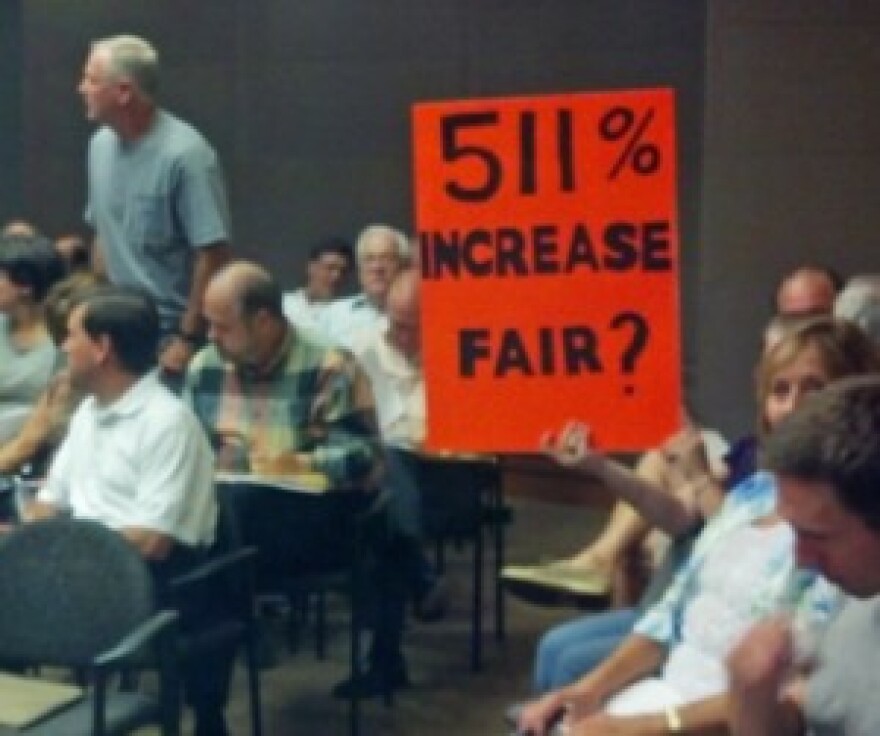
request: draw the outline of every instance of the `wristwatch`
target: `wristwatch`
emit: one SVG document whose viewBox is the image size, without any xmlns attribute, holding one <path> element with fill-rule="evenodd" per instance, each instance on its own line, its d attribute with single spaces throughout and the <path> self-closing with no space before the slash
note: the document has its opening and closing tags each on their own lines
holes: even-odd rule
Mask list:
<svg viewBox="0 0 880 736">
<path fill-rule="evenodd" d="M 685 732 L 680 714 L 678 710 L 675 706 L 667 706 L 664 711 L 668 733 L 674 734 Z"/>
</svg>

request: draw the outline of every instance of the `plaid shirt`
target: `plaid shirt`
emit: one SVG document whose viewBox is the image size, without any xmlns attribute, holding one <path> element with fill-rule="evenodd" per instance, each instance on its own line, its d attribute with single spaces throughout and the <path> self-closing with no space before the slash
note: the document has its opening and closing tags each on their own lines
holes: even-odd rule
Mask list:
<svg viewBox="0 0 880 736">
<path fill-rule="evenodd" d="M 323 344 L 303 333 L 290 330 L 271 370 L 260 375 L 226 362 L 212 344 L 204 348 L 193 359 L 188 370 L 184 396 L 210 436 L 238 435 L 249 449 L 257 448 L 266 455 L 294 452 L 309 453 L 314 470 L 325 473 L 334 487 L 371 486 L 379 463 L 379 447 L 373 399 L 367 379 L 350 354 Z"/>
</svg>

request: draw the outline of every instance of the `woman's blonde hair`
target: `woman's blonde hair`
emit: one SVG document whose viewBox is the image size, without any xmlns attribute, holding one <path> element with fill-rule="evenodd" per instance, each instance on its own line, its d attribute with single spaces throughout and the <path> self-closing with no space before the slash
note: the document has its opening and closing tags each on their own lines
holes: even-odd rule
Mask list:
<svg viewBox="0 0 880 736">
<path fill-rule="evenodd" d="M 769 432 L 766 420 L 765 407 L 776 375 L 794 361 L 805 349 L 813 347 L 819 355 L 828 379 L 832 381 L 843 377 L 880 371 L 880 354 L 872 341 L 863 330 L 851 322 L 831 317 L 814 317 L 786 332 L 774 345 L 763 353 L 756 372 L 758 415 L 758 433 L 761 438 Z"/>
</svg>

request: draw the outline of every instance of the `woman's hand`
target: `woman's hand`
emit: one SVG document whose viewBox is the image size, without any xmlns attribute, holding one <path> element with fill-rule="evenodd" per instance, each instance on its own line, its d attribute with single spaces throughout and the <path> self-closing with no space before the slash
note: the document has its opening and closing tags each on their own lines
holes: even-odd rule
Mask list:
<svg viewBox="0 0 880 736">
<path fill-rule="evenodd" d="M 559 691 L 549 693 L 540 699 L 527 703 L 521 712 L 517 726 L 517 734 L 524 736 L 545 736 L 553 725 L 565 715 L 566 705 Z"/>
<path fill-rule="evenodd" d="M 603 454 L 596 451 L 592 448 L 591 429 L 581 422 L 568 421 L 557 435 L 548 430 L 541 436 L 540 443 L 541 450 L 561 466 L 596 475 L 600 473 L 606 460 Z"/>
</svg>

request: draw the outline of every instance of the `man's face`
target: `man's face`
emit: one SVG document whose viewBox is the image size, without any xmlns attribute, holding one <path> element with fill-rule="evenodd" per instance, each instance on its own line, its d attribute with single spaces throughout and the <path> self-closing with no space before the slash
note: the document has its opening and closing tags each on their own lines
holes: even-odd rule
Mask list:
<svg viewBox="0 0 880 736">
<path fill-rule="evenodd" d="M 227 295 L 222 289 L 213 289 L 209 287 L 204 297 L 203 315 L 208 325 L 208 337 L 224 358 L 238 365 L 247 365 L 253 363 L 256 355 L 255 343 L 251 329 L 243 317 L 235 300 Z"/>
<path fill-rule="evenodd" d="M 377 235 L 366 242 L 359 255 L 359 278 L 364 294 L 383 303 L 393 278 L 400 268 L 400 264 L 395 245 L 392 239 L 382 235 Z"/>
<path fill-rule="evenodd" d="M 108 121 L 117 107 L 121 91 L 121 85 L 119 80 L 115 80 L 109 75 L 107 53 L 97 49 L 92 51 L 86 61 L 78 88 L 78 91 L 84 101 L 86 118 L 92 122 L 103 123 Z"/>
<path fill-rule="evenodd" d="M 23 295 L 27 290 L 12 281 L 6 271 L 0 269 L 0 312 L 9 314 L 20 302 Z"/>
<path fill-rule="evenodd" d="M 316 259 L 309 262 L 308 267 L 308 292 L 314 298 L 321 300 L 329 300 L 337 297 L 347 277 L 349 268 L 349 261 L 342 255 L 335 253 L 323 253 Z"/>
<path fill-rule="evenodd" d="M 421 349 L 420 318 L 417 307 L 412 305 L 398 304 L 394 299 L 390 299 L 388 305 L 388 322 L 387 339 L 390 344 L 412 361 L 418 361 Z"/>
<path fill-rule="evenodd" d="M 859 517 L 845 509 L 838 500 L 831 485 L 825 482 L 803 480 L 780 474 L 778 478 L 779 494 L 779 512 L 792 526 L 796 534 L 797 561 L 800 566 L 818 571 L 848 593 L 863 598 L 880 593 L 880 533 L 867 526 Z"/>
<path fill-rule="evenodd" d="M 83 320 L 86 310 L 86 305 L 80 305 L 72 310 L 68 318 L 67 327 L 67 336 L 62 346 L 64 352 L 66 356 L 69 375 L 72 385 L 82 390 L 92 391 L 96 373 L 105 352 L 101 341 L 93 340 L 83 326 Z"/>
</svg>

